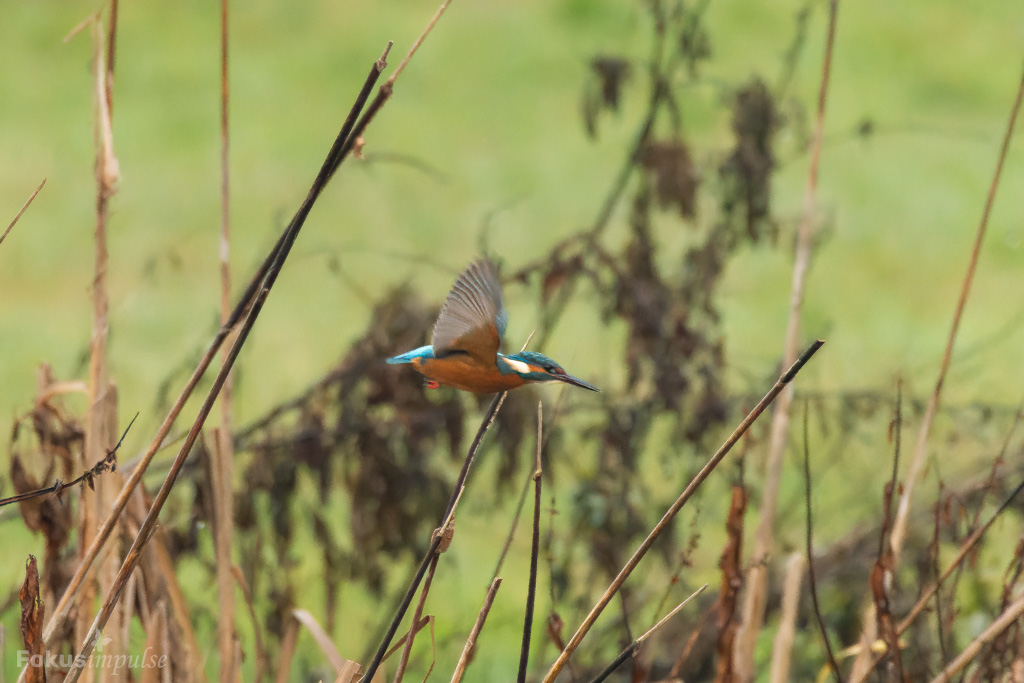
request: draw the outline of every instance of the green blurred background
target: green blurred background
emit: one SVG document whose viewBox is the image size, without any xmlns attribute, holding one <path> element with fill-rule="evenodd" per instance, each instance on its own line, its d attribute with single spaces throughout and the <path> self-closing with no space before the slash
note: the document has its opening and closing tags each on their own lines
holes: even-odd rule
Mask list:
<svg viewBox="0 0 1024 683">
<path fill-rule="evenodd" d="M 347 161 L 316 207 L 240 361 L 235 402 L 241 424 L 315 381 L 360 334 L 379 295 L 402 282 L 412 282 L 427 299 L 440 301 L 458 270 L 485 248 L 513 269 L 594 220 L 646 108 L 643 74 L 635 72 L 619 115 L 602 118 L 597 141 L 588 138 L 581 122 L 581 103 L 591 57 L 600 53 L 644 60 L 650 51 L 648 17 L 636 1 L 549 0 L 503 3 L 457 0 L 398 81 L 394 96 L 368 131 L 365 161 Z M 819 181 L 820 237 L 808 283 L 803 331 L 829 343 L 801 377 L 801 390 L 889 392 L 900 374 L 912 396 L 923 397 L 932 387 L 1021 68 L 1024 14 L 1015 0 L 972 3 L 915 0 L 896 4 L 875 0 L 841 6 Z M 114 143 L 122 174 L 109 225 L 110 360 L 123 418 L 142 413 L 128 441 L 133 452 L 143 446 L 164 416 L 156 407 L 160 383 L 189 366 L 213 334 L 218 313 L 219 149 L 219 9 L 216 3 L 187 0 L 176 3 L 121 3 L 114 86 Z M 61 41 L 93 8 L 66 1 L 7 3 L 0 27 L 0 225 L 5 225 L 43 177 L 48 183 L 0 249 L 0 428 L 31 406 L 38 363 L 49 362 L 60 380 L 85 377 L 90 326 L 94 211 L 92 82 L 89 32 Z M 282 3 L 260 0 L 231 7 L 231 225 L 235 289 L 245 281 L 300 202 L 371 63 L 392 39 L 391 66 L 396 66 L 437 6 L 423 1 Z M 706 13 L 713 55 L 683 101 L 684 126 L 698 163 L 714 174 L 712 154 L 729 144 L 724 88 L 758 75 L 773 87 L 783 79 L 801 8 L 810 7 L 806 41 L 797 55 L 786 116 L 812 119 L 818 87 L 826 14 L 824 4 L 711 2 Z M 1020 399 L 1024 356 L 1024 153 L 1013 143 L 947 384 L 946 402 L 1012 406 Z M 791 245 L 807 176 L 806 141 L 789 130 L 778 142 L 773 211 L 781 227 L 778 247 L 746 250 L 731 263 L 721 297 L 732 389 L 744 392 L 774 376 L 789 304 Z M 614 348 L 623 331 L 603 324 L 583 289 L 545 350 L 574 373 L 612 392 L 623 374 Z M 536 291 L 511 285 L 509 343 L 518 345 L 534 326 Z M 26 538 L 0 571 L 13 581 L 22 575 Z M 626 206 L 618 207 L 609 241 L 622 233 Z M 8 523 L 3 534 L 24 535 Z"/>
</svg>

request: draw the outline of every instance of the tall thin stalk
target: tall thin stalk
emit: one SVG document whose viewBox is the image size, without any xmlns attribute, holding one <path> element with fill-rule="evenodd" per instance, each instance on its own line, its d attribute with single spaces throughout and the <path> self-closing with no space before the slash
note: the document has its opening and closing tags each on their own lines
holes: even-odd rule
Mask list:
<svg viewBox="0 0 1024 683">
<path fill-rule="evenodd" d="M 825 341 L 819 340 L 811 344 L 744 419 L 718 450 L 695 476 L 630 558 L 566 645 L 543 679 L 544 683 L 551 683 L 563 669 L 599 616 L 658 538 L 671 524 L 673 519 L 749 428 L 763 412 L 790 383 Z"/>
<path fill-rule="evenodd" d="M 750 680 L 753 676 L 753 661 L 756 642 L 764 619 L 767 591 L 768 566 L 765 561 L 771 554 L 774 543 L 774 527 L 793 393 L 790 387 L 780 398 L 772 419 L 766 470 L 766 480 L 763 487 L 759 522 L 755 534 L 752 564 L 746 580 L 746 590 L 741 623 L 735 646 L 735 669 L 741 680 Z M 783 367 L 788 367 L 797 356 L 803 300 L 810 263 L 813 238 L 817 221 L 816 211 L 818 176 L 824 130 L 824 122 L 838 14 L 838 0 L 831 0 L 829 4 L 829 20 L 814 129 L 811 145 L 811 156 L 804 196 L 804 204 L 797 239 L 792 279 L 789 317 L 783 348 Z"/>
<path fill-rule="evenodd" d="M 352 146 L 350 138 L 361 134 L 369 118 L 363 117 L 354 125 L 370 89 L 385 66 L 384 57 L 390 49 L 390 43 L 383 57 L 376 62 L 370 76 L 333 145 L 306 198 L 278 241 L 261 270 L 266 276 L 253 279 L 234 310 L 228 325 L 222 328 L 217 338 L 220 342 L 231 332 L 234 325 L 242 320 L 225 363 L 216 377 L 210 390 L 146 516 L 118 573 L 114 585 L 105 597 L 100 610 L 84 638 L 77 658 L 67 675 L 66 682 L 74 683 L 82 673 L 85 662 L 93 650 L 123 591 L 130 575 L 140 561 L 142 549 L 153 534 L 161 510 L 217 398 L 226 378 L 280 273 L 293 245 L 313 206 L 336 169 Z"/>
<path fill-rule="evenodd" d="M 906 534 L 909 509 L 914 489 L 926 456 L 927 442 L 931 426 L 938 408 L 944 383 L 952 357 L 953 350 L 960 324 L 977 267 L 981 248 L 985 237 L 992 208 L 1024 95 L 1024 73 L 1022 73 L 1000 149 L 984 208 L 976 233 L 967 269 L 965 274 L 935 386 L 930 396 L 912 456 L 909 470 L 904 480 L 890 541 L 893 549 L 894 561 L 898 564 Z"/>
<path fill-rule="evenodd" d="M 220 425 L 215 434 L 212 456 L 212 487 L 215 525 L 214 530 L 219 616 L 217 627 L 220 658 L 220 681 L 234 683 L 239 674 L 236 658 L 235 582 L 233 576 L 231 550 L 233 538 L 233 495 L 232 490 L 234 447 L 234 436 L 232 422 L 232 403 L 233 373 L 228 373 L 220 398 Z M 221 208 L 219 241 L 220 283 L 220 323 L 226 324 L 231 315 L 230 228 L 229 109 L 229 71 L 228 67 L 229 9 L 228 0 L 221 0 L 220 10 L 220 192 Z M 225 347 L 222 352 L 222 366 L 227 363 L 229 350 Z"/>
</svg>

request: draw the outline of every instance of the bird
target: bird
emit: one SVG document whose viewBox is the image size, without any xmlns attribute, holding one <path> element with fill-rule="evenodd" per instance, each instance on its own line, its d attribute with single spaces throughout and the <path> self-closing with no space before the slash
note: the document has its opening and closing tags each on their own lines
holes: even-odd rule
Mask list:
<svg viewBox="0 0 1024 683">
<path fill-rule="evenodd" d="M 387 364 L 409 364 L 427 378 L 427 388 L 437 388 L 443 384 L 460 390 L 483 394 L 506 391 L 531 383 L 557 381 L 597 392 L 598 388 L 568 373 L 555 361 L 540 353 L 527 351 L 506 355 L 499 352 L 507 324 L 507 313 L 503 304 L 501 287 L 494 264 L 489 259 L 479 259 L 468 266 L 456 280 L 444 303 L 433 329 L 432 343 L 387 359 Z"/>
</svg>

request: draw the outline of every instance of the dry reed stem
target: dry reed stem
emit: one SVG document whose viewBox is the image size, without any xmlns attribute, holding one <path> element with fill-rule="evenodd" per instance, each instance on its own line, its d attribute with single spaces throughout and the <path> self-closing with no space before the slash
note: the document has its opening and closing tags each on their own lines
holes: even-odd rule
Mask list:
<svg viewBox="0 0 1024 683">
<path fill-rule="evenodd" d="M 142 550 L 154 531 L 159 514 L 196 439 L 222 387 L 226 373 L 234 361 L 265 301 L 268 290 L 263 289 L 250 310 L 238 336 L 232 345 L 228 363 L 218 374 L 180 450 L 156 496 L 141 528 L 136 536 L 111 589 L 106 595 L 100 610 L 82 641 L 80 652 L 87 659 L 98 642 L 100 634 L 110 617 L 128 578 L 141 559 Z M 66 683 L 73 683 L 78 680 L 83 670 L 81 663 L 77 660 L 68 673 Z"/>
<path fill-rule="evenodd" d="M 278 664 L 278 668 L 275 683 L 286 683 L 290 680 L 289 673 L 291 662 L 294 656 L 297 640 L 299 625 L 298 620 L 289 620 L 284 639 L 281 646 L 280 658 Z"/>
<path fill-rule="evenodd" d="M 1024 614 L 1024 595 L 1020 595 L 996 620 L 965 647 L 963 651 L 948 664 L 939 675 L 932 679 L 932 683 L 948 683 L 953 675 L 965 668 L 980 652 L 983 647 L 998 636 Z"/>
<path fill-rule="evenodd" d="M 977 230 L 967 270 L 965 274 L 935 386 L 929 398 L 912 457 L 909 471 L 904 480 L 903 487 L 890 540 L 896 565 L 898 565 L 903 544 L 906 534 L 909 508 L 914 488 L 924 462 L 930 429 L 939 404 L 944 381 L 951 361 L 953 350 L 959 327 L 976 269 L 1005 160 L 1007 156 L 1024 94 L 1024 73 L 1021 80 L 1013 103 L 984 208 Z"/>
<path fill-rule="evenodd" d="M 24 203 L 21 208 L 0 236 L 0 242 L 1 244 L 20 219 L 21 217 L 46 183 L 46 178 L 44 178 L 40 184 Z"/>
<path fill-rule="evenodd" d="M 529 656 L 529 651 L 534 615 L 539 555 L 541 503 L 542 497 L 542 474 L 543 416 L 542 403 L 538 401 L 537 416 L 536 453 L 536 463 L 533 479 L 535 487 L 534 513 L 533 520 L 530 571 L 519 666 L 517 679 L 518 683 L 525 683 Z"/>
<path fill-rule="evenodd" d="M 707 588 L 709 584 L 705 584 L 690 595 L 643 634 L 626 647 L 608 667 L 591 682 L 594 683 L 601 683 L 623 663 L 629 659 L 635 657 L 644 643 L 670 620 L 690 602 Z"/>
<path fill-rule="evenodd" d="M 304 609 L 292 609 L 292 616 L 310 632 L 319 647 L 334 669 L 336 674 L 340 674 L 349 661 L 342 657 L 335 647 L 330 637 L 310 612 Z"/>
<path fill-rule="evenodd" d="M 220 654 L 220 681 L 232 683 L 240 678 L 240 663 L 235 657 L 237 638 L 235 611 L 235 584 L 231 551 L 234 533 L 233 524 L 233 488 L 234 431 L 232 423 L 233 403 L 233 373 L 228 373 L 220 398 L 220 424 L 214 435 L 214 447 L 212 451 L 212 482 L 214 517 L 216 568 L 219 618 L 217 624 L 218 645 Z M 225 326 L 231 316 L 230 227 L 229 108 L 228 30 L 229 11 L 228 0 L 221 0 L 220 43 L 220 188 L 221 209 L 219 242 L 220 288 L 220 323 Z M 222 350 L 222 364 L 227 363 L 228 350 L 225 346 Z"/>
<path fill-rule="evenodd" d="M 162 602 L 154 606 L 144 626 L 145 638 L 145 650 L 147 657 L 151 653 L 158 658 L 170 656 L 166 607 Z M 159 683 L 161 679 L 160 668 L 153 666 L 147 666 L 141 670 L 141 683 Z"/>
<path fill-rule="evenodd" d="M 786 563 L 778 629 L 773 645 L 769 680 L 773 683 L 780 683 L 790 680 L 790 657 L 793 645 L 795 630 L 795 624 L 798 614 L 800 591 L 806 560 L 802 553 L 793 552 Z"/>
<path fill-rule="evenodd" d="M 240 568 L 232 564 L 232 573 L 241 591 L 253 626 L 256 656 L 256 668 L 252 681 L 259 683 L 262 679 L 269 666 L 269 662 L 263 642 L 261 625 L 257 616 L 252 594 Z"/>
<path fill-rule="evenodd" d="M 387 661 L 394 653 L 404 646 L 408 636 L 408 632 L 398 639 L 384 655 L 383 661 Z M 415 626 L 415 632 L 418 633 L 430 623 L 433 630 L 432 624 L 434 619 L 433 615 L 428 615 L 422 618 Z"/>
<path fill-rule="evenodd" d="M 976 529 L 961 545 L 956 555 L 936 582 L 924 589 L 918 599 L 908 613 L 896 626 L 896 635 L 902 635 L 925 609 L 937 591 L 975 548 L 987 531 L 1024 488 L 1024 480 L 1007 497 L 1000 506 L 984 524 Z M 882 651 L 878 659 L 872 659 L 870 645 L 876 641 L 877 633 L 874 606 L 872 605 L 870 621 L 866 618 L 864 632 L 861 638 L 862 649 L 849 680 L 853 683 L 858 683 L 866 677 L 886 652 Z"/>
<path fill-rule="evenodd" d="M 806 402 L 803 418 L 803 462 L 805 489 L 806 517 L 806 532 L 805 547 L 810 593 L 815 616 L 823 641 L 828 659 L 837 681 L 841 681 L 841 674 L 830 642 L 818 599 L 817 585 L 814 567 L 813 538 L 813 519 L 812 490 L 810 464 L 808 417 L 809 412 Z M 788 666 L 788 651 L 786 655 Z M 782 677 L 775 680 L 784 680 Z"/>
<path fill-rule="evenodd" d="M 772 419 L 766 470 L 766 480 L 762 490 L 762 500 L 752 556 L 753 563 L 748 576 L 741 626 L 736 640 L 735 669 L 741 681 L 753 678 L 753 662 L 756 643 L 764 618 L 767 594 L 768 560 L 773 550 L 775 517 L 789 422 L 789 410 L 793 395 L 791 388 L 781 396 Z M 838 11 L 838 0 L 830 0 L 829 19 L 811 150 L 811 155 L 797 240 L 792 279 L 790 309 L 783 351 L 783 368 L 791 365 L 797 355 L 802 307 L 811 255 L 816 219 L 815 212 L 819 166 L 824 134 L 824 123 Z"/>
<path fill-rule="evenodd" d="M 115 584 L 104 600 L 103 604 L 81 645 L 80 653 L 85 660 L 90 655 L 122 591 L 127 578 L 139 561 L 142 549 L 152 534 L 160 512 L 216 400 L 226 378 L 280 273 L 298 234 L 315 202 L 345 155 L 345 149 L 351 149 L 348 138 L 361 132 L 360 124 L 350 127 L 362 106 L 363 98 L 385 65 L 383 56 L 375 64 L 356 103 L 350 112 L 308 194 L 261 269 L 266 277 L 253 279 L 235 310 L 229 322 L 235 322 L 244 315 L 244 319 L 230 348 L 228 358 L 217 375 L 184 442 L 155 498 L 148 514 L 121 566 Z M 82 662 L 77 660 L 68 673 L 66 683 L 75 683 L 82 673 Z M 366 117 L 360 123 L 365 126 Z M 226 326 L 222 331 L 231 329 Z"/>
<path fill-rule="evenodd" d="M 91 333 L 88 390 L 88 411 L 81 464 L 101 461 L 107 454 L 106 445 L 112 442 L 116 432 L 117 414 L 116 394 L 108 374 L 107 344 L 109 331 L 109 297 L 107 289 L 108 252 L 107 241 L 107 227 L 110 199 L 115 193 L 119 175 L 119 165 L 113 147 L 112 114 L 112 67 L 109 63 L 115 52 L 115 42 L 106 40 L 103 27 L 98 17 L 92 24 L 93 58 L 94 62 L 96 214 L 94 232 L 94 274 L 92 284 L 92 328 Z M 98 478 L 95 491 L 82 490 L 79 518 L 79 553 L 84 554 L 88 545 L 97 534 L 100 520 L 112 504 L 116 496 L 112 487 L 121 478 L 114 473 L 109 477 Z M 115 661 L 129 650 L 126 633 L 130 616 L 130 607 L 116 612 L 104 649 Z M 117 559 L 111 552 L 103 561 L 96 581 L 86 586 L 87 598 L 97 591 L 106 592 L 116 577 Z M 79 638 L 87 632 L 91 618 L 89 609 L 80 609 L 74 632 Z M 100 668 L 99 675 L 104 682 L 124 674 L 117 666 Z M 116 26 L 117 3 L 110 6 L 110 26 Z M 91 669 L 86 680 L 91 681 L 97 672 Z"/>
<path fill-rule="evenodd" d="M 109 537 L 117 521 L 153 458 L 159 450 L 184 406 L 220 348 L 247 309 L 284 241 L 286 234 L 282 234 L 280 239 L 252 279 L 232 314 L 232 319 L 219 330 L 173 404 L 154 438 L 119 495 L 114 507 L 100 528 L 53 612 L 44 632 L 44 639 L 49 643 L 57 628 L 61 626 L 96 558 Z M 382 58 L 376 62 L 367 81 L 342 129 L 343 133 L 351 132 L 358 111 L 364 105 L 375 78 L 385 67 L 384 59 L 391 47 L 390 42 Z M 343 144 L 336 143 L 331 152 L 335 167 L 343 157 Z M 93 18 L 75 28 L 70 36 L 88 24 Z"/>
<path fill-rule="evenodd" d="M 874 668 L 876 661 L 872 659 L 872 648 L 879 642 L 878 637 L 878 622 L 876 604 L 872 601 L 865 605 L 861 619 L 863 626 L 858 643 L 855 647 L 857 652 L 848 680 L 852 683 L 864 680 Z"/>
<path fill-rule="evenodd" d="M 356 662 L 348 660 L 345 665 L 336 678 L 334 683 L 351 683 L 356 680 L 359 675 L 360 665 Z"/>
<path fill-rule="evenodd" d="M 100 527 L 76 569 L 75 573 L 61 597 L 48 622 L 44 631 L 44 640 L 49 644 L 55 633 L 62 624 L 98 555 L 111 534 L 150 462 L 160 447 L 198 382 L 207 369 L 227 331 L 222 329 L 203 357 L 169 412 L 139 464 L 134 468 L 131 475 L 124 485 L 108 516 Z"/>
<path fill-rule="evenodd" d="M 406 66 L 440 18 L 450 3 L 450 0 L 443 0 L 435 13 L 394 72 L 387 81 L 387 86 L 392 86 L 397 78 Z"/>
<path fill-rule="evenodd" d="M 982 537 L 997 519 L 1009 506 L 1014 499 L 1024 488 L 1024 480 L 1007 497 L 985 524 L 975 530 L 962 544 L 957 554 L 943 573 L 936 582 L 923 591 L 917 602 L 897 626 L 897 633 L 901 635 L 924 610 L 928 602 L 942 584 L 956 569 L 976 546 Z"/>
<path fill-rule="evenodd" d="M 145 471 L 195 387 L 223 343 L 244 315 L 255 307 L 260 298 L 257 294 L 268 281 L 270 286 L 277 275 L 272 266 L 286 255 L 297 230 L 296 224 L 300 227 L 317 196 L 345 156 L 346 138 L 350 133 L 361 132 L 361 128 L 352 128 L 377 77 L 386 65 L 384 60 L 391 46 L 390 42 L 383 55 L 374 65 L 335 143 L 302 208 L 285 231 L 250 282 L 235 308 L 229 323 L 220 329 L 170 410 L 149 448 L 118 497 L 114 508 L 101 527 L 74 575 L 46 629 L 44 636 L 48 642 L 68 611 L 92 565 Z"/>
<path fill-rule="evenodd" d="M 497 577 L 500 573 L 515 536 L 522 510 L 525 504 L 526 497 L 529 491 L 530 485 L 533 481 L 533 473 L 531 473 L 525 480 L 522 488 L 520 494 L 509 531 L 507 535 L 497 562 L 492 573 L 492 580 Z"/>
<path fill-rule="evenodd" d="M 492 580 L 483 604 L 461 654 L 450 683 L 459 683 L 473 658 L 477 639 L 483 627 L 501 583 L 502 579 L 497 577 Z"/>
<path fill-rule="evenodd" d="M 810 345 L 736 428 L 732 434 L 691 481 L 686 488 L 644 540 L 581 624 L 543 679 L 545 683 L 553 682 L 601 613 L 656 540 L 670 525 L 673 519 L 704 481 L 721 462 L 735 444 L 763 412 L 789 384 L 824 342 L 820 339 Z"/>
<path fill-rule="evenodd" d="M 415 636 L 418 631 L 416 625 L 420 622 L 426 599 L 430 589 L 440 555 L 436 552 L 431 561 L 417 605 L 410 626 L 394 678 L 394 683 L 401 683 L 410 657 Z"/>
<path fill-rule="evenodd" d="M 405 614 L 426 572 L 428 566 L 438 552 L 445 537 L 450 535 L 455 512 L 465 486 L 469 471 L 484 435 L 488 431 L 508 393 L 502 392 L 495 396 L 487 410 L 472 442 L 459 474 L 446 508 L 442 525 L 434 531 L 430 545 L 416 572 L 412 581 L 375 654 L 361 680 L 367 683 L 372 681 Z"/>
</svg>

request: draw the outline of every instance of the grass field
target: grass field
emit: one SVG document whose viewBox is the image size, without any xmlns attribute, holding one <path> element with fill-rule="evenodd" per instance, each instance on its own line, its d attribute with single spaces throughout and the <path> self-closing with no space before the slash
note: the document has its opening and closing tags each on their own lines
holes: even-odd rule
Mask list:
<svg viewBox="0 0 1024 683">
<path fill-rule="evenodd" d="M 453 4 L 396 85 L 395 95 L 369 131 L 364 160 L 347 162 L 316 208 L 240 362 L 236 409 L 241 424 L 315 381 L 358 337 L 381 293 L 411 281 L 426 299 L 439 301 L 462 266 L 486 248 L 513 269 L 594 220 L 644 112 L 644 74 L 634 73 L 620 114 L 602 118 L 598 141 L 589 140 L 581 122 L 581 99 L 591 57 L 602 52 L 643 60 L 651 49 L 642 3 L 573 0 L 490 3 L 457 1 Z M 954 1 L 890 3 L 875 0 L 841 6 L 817 206 L 822 225 L 805 301 L 804 336 L 829 342 L 800 380 L 803 391 L 893 391 L 895 377 L 905 377 L 909 394 L 922 399 L 932 387 L 1020 73 L 1024 12 L 1011 0 L 975 6 Z M 109 227 L 110 357 L 123 423 L 140 411 L 127 449 L 141 449 L 163 417 L 156 398 L 161 382 L 190 365 L 216 329 L 218 298 L 218 10 L 212 3 L 184 2 L 121 4 L 112 121 L 121 177 Z M 47 185 L 0 248 L 0 429 L 32 405 L 37 364 L 49 362 L 60 380 L 87 376 L 95 194 L 90 31 L 62 40 L 87 14 L 79 2 L 13 3 L 0 24 L 0 224 L 5 225 L 43 177 Z M 423 1 L 283 3 L 261 0 L 231 8 L 231 180 L 232 262 L 238 291 L 302 199 L 366 72 L 388 40 L 396 41 L 389 62 L 396 66 L 436 7 Z M 1024 349 L 1024 156 L 1019 139 L 1012 144 L 947 383 L 946 403 L 1011 407 L 1020 400 Z M 732 390 L 749 391 L 774 375 L 789 307 L 791 251 L 807 175 L 806 139 L 792 133 L 780 140 L 772 208 L 780 229 L 779 244 L 745 251 L 731 263 L 721 295 Z M 730 136 L 723 110 L 727 87 L 757 74 L 772 86 L 781 82 L 803 2 L 709 4 L 706 14 L 713 55 L 683 99 L 683 121 L 699 166 L 709 180 Z M 623 373 L 615 349 L 622 330 L 602 323 L 584 289 L 545 349 L 573 372 L 613 392 Z M 820 74 L 826 8 L 813 2 L 783 112 L 811 124 Z M 510 344 L 518 345 L 534 327 L 536 292 L 509 286 Z M 25 553 L 39 551 L 16 521 L 6 521 L 3 534 L 19 547 L 0 568 L 7 586 L 21 581 Z M 858 467 L 871 468 L 871 449 L 862 460 L 837 466 L 826 478 L 839 490 Z M 666 216 L 666 242 L 686 241 L 685 227 Z M 618 208 L 609 240 L 623 239 L 626 206 Z M 464 558 L 452 559 L 467 576 L 480 569 Z"/>
</svg>

